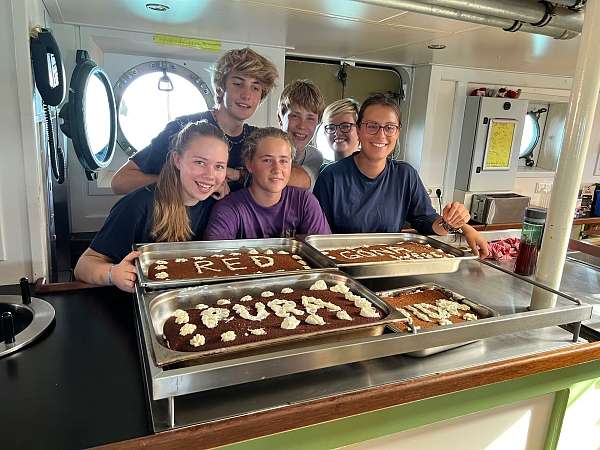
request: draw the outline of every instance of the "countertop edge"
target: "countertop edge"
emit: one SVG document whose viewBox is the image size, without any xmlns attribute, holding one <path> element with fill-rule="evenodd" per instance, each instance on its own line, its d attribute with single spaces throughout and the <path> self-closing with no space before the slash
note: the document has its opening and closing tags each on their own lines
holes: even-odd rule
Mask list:
<svg viewBox="0 0 600 450">
<path fill-rule="evenodd" d="M 496 383 L 585 363 L 600 359 L 600 342 L 576 344 L 560 349 L 506 360 L 441 374 L 431 375 L 303 403 L 200 425 L 192 426 L 97 447 L 101 449 L 121 450 L 148 447 L 155 449 L 172 448 L 176 441 L 176 448 L 198 447 L 198 443 L 202 442 L 202 447 L 215 447 L 342 418 L 375 410 Z"/>
</svg>

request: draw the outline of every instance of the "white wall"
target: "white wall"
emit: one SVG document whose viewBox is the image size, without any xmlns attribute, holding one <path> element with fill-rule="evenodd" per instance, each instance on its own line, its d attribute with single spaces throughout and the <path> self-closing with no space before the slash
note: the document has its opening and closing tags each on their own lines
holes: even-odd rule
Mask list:
<svg viewBox="0 0 600 450">
<path fill-rule="evenodd" d="M 2 105 L 0 112 L 0 147 L 2 151 L 2 163 L 0 167 L 0 284 L 13 284 L 23 275 L 33 279 L 47 275 L 48 263 L 44 199 L 43 166 L 45 162 L 37 145 L 36 129 L 34 125 L 33 86 L 29 53 L 29 28 L 36 24 L 44 25 L 44 10 L 41 0 L 14 0 L 0 2 L 0 94 Z"/>
</svg>

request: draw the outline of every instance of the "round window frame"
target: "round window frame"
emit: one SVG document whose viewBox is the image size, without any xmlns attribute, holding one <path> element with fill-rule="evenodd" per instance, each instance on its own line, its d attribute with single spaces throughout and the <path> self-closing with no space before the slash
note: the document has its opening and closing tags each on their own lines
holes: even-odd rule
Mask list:
<svg viewBox="0 0 600 450">
<path fill-rule="evenodd" d="M 129 69 L 121 75 L 114 85 L 114 89 L 117 117 L 117 142 L 122 150 L 129 156 L 135 155 L 140 149 L 136 149 L 128 140 L 122 130 L 118 112 L 122 98 L 126 90 L 132 82 L 142 76 L 150 73 L 161 72 L 165 69 L 167 73 L 177 74 L 190 82 L 196 87 L 203 97 L 209 109 L 214 106 L 214 97 L 212 91 L 209 86 L 199 75 L 182 65 L 171 62 L 154 60 L 139 64 Z"/>
<path fill-rule="evenodd" d="M 60 109 L 59 116 L 63 121 L 60 127 L 64 134 L 70 138 L 74 149 L 80 163 L 84 169 L 88 180 L 94 181 L 98 170 L 108 167 L 114 155 L 117 130 L 117 121 L 116 102 L 110 80 L 105 71 L 89 58 L 89 52 L 79 49 L 76 54 L 76 65 L 71 76 L 68 100 Z M 96 77 L 104 87 L 108 102 L 109 116 L 109 140 L 100 152 L 95 152 L 90 146 L 85 119 L 85 95 L 88 84 L 92 77 Z"/>
<path fill-rule="evenodd" d="M 519 149 L 519 159 L 526 159 L 530 157 L 533 153 L 536 147 L 539 142 L 541 135 L 541 128 L 539 122 L 539 116 L 532 111 L 527 113 L 526 117 L 528 116 L 532 118 L 534 126 L 535 134 L 535 140 L 531 141 L 527 151 L 522 155 L 520 151 Z"/>
</svg>

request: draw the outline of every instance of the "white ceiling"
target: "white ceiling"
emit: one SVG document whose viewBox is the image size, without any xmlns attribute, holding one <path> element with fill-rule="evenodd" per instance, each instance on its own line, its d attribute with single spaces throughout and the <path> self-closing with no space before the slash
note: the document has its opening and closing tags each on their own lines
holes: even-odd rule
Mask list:
<svg viewBox="0 0 600 450">
<path fill-rule="evenodd" d="M 508 33 L 498 29 L 462 22 L 369 5 L 351 0 L 93 0 L 43 0 L 54 22 L 151 33 L 161 33 L 253 44 L 288 47 L 288 53 L 315 56 L 412 65 L 430 63 L 457 65 L 482 68 L 562 75 L 573 75 L 579 39 L 561 41 L 545 36 L 522 33 Z M 170 10 L 164 13 L 154 12 L 144 8 L 147 1 L 154 1 L 170 6 Z M 447 44 L 447 49 L 432 51 L 426 47 L 430 42 Z M 119 47 L 116 39 L 113 45 Z"/>
</svg>

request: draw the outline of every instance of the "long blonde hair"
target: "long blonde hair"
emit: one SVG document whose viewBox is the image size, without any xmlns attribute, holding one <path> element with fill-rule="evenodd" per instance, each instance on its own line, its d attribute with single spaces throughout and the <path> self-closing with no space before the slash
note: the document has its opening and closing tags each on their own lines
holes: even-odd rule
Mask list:
<svg viewBox="0 0 600 450">
<path fill-rule="evenodd" d="M 196 137 L 213 137 L 227 143 L 223 131 L 206 121 L 188 123 L 181 131 L 172 137 L 171 148 L 166 162 L 161 171 L 156 185 L 151 235 L 156 242 L 177 242 L 190 240 L 193 234 L 187 209 L 184 203 L 179 169 L 175 165 L 174 157 L 175 153 L 183 155 L 187 149 L 190 142 Z"/>
</svg>

